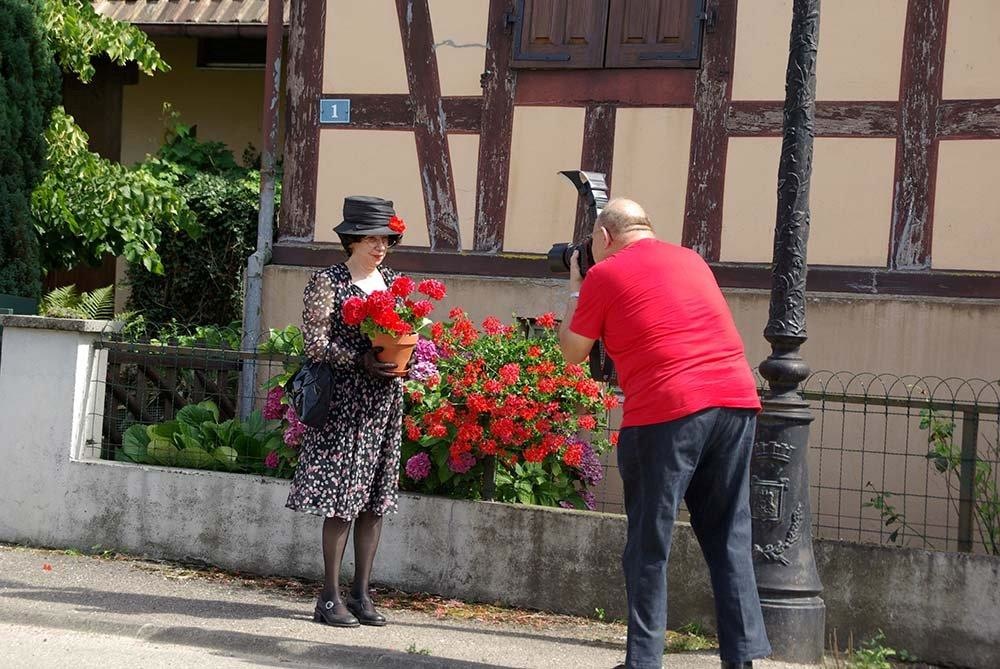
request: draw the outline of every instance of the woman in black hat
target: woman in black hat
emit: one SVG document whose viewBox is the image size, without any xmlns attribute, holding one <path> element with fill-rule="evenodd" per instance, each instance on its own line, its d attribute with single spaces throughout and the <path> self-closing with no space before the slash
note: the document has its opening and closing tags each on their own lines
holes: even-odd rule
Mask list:
<svg viewBox="0 0 1000 669">
<path fill-rule="evenodd" d="M 387 620 L 375 610 L 369 595 L 369 583 L 384 513 L 396 510 L 402 421 L 402 380 L 390 373 L 395 365 L 378 361 L 369 338 L 356 326 L 347 326 L 342 316 L 343 301 L 352 296 L 362 297 L 376 290 L 386 290 L 397 275 L 382 264 L 389 247 L 398 243 L 406 226 L 396 215 L 391 201 L 373 197 L 347 197 L 344 204 L 344 220 L 335 229 L 348 256 L 345 262 L 315 272 L 304 291 L 303 331 L 306 355 L 313 361 L 328 361 L 334 371 L 335 382 L 329 418 L 321 429 L 306 429 L 287 504 L 291 509 L 324 516 L 322 539 L 325 569 L 324 587 L 314 613 L 314 620 L 333 626 L 384 625 Z M 354 525 L 355 573 L 349 596 L 342 600 L 339 591 L 340 569 L 352 521 Z"/>
</svg>

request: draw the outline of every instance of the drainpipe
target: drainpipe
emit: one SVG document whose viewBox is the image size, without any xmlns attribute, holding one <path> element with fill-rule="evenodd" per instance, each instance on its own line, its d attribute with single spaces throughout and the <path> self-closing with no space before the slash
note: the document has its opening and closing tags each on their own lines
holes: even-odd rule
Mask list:
<svg viewBox="0 0 1000 669">
<path fill-rule="evenodd" d="M 275 172 L 281 86 L 283 26 L 283 0 L 269 0 L 266 51 L 263 121 L 263 143 L 261 161 L 261 177 L 257 243 L 256 251 L 250 256 L 247 263 L 243 319 L 242 348 L 244 352 L 253 352 L 259 343 L 262 320 L 263 268 L 271 260 L 275 209 Z M 256 373 L 256 360 L 249 358 L 244 361 L 241 374 L 239 412 L 240 418 L 245 418 L 252 412 L 257 384 Z"/>
</svg>

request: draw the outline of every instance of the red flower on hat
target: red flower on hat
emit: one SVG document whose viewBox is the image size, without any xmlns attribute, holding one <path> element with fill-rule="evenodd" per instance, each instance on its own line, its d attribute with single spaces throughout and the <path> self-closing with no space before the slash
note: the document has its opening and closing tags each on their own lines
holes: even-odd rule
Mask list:
<svg viewBox="0 0 1000 669">
<path fill-rule="evenodd" d="M 406 228 L 405 222 L 399 217 L 394 215 L 389 219 L 388 226 L 392 231 L 398 234 L 402 234 Z"/>
</svg>

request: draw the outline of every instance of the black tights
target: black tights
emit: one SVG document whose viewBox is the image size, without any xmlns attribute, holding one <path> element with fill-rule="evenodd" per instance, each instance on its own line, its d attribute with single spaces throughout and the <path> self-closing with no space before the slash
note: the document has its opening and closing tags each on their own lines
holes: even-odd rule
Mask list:
<svg viewBox="0 0 1000 669">
<path fill-rule="evenodd" d="M 355 521 L 354 537 L 355 559 L 355 573 L 351 589 L 352 598 L 364 601 L 368 599 L 371 573 L 375 556 L 379 542 L 382 524 L 382 516 L 369 512 L 362 512 Z M 322 595 L 323 601 L 333 601 L 339 607 L 343 606 L 339 592 L 340 570 L 352 522 L 336 517 L 328 517 L 323 521 L 322 542 L 325 569 L 324 588 Z"/>
</svg>

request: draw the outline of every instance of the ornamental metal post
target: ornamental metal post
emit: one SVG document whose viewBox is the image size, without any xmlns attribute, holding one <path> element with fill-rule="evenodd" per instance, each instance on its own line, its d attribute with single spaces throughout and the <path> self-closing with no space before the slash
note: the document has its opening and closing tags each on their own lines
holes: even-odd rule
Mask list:
<svg viewBox="0 0 1000 669">
<path fill-rule="evenodd" d="M 811 372 L 798 351 L 807 338 L 805 316 L 806 252 L 810 220 L 809 195 L 813 150 L 816 72 L 820 0 L 794 0 L 783 121 L 783 141 L 778 176 L 778 201 L 772 268 L 772 287 L 769 318 L 764 334 L 773 351 L 759 367 L 768 384 L 759 421 L 751 466 L 751 506 L 753 521 L 754 563 L 766 628 L 774 651 L 773 658 L 791 662 L 821 664 L 823 656 L 825 631 L 825 605 L 819 596 L 822 590 L 813 555 L 807 462 L 809 426 L 814 417 L 798 386 Z"/>
</svg>

